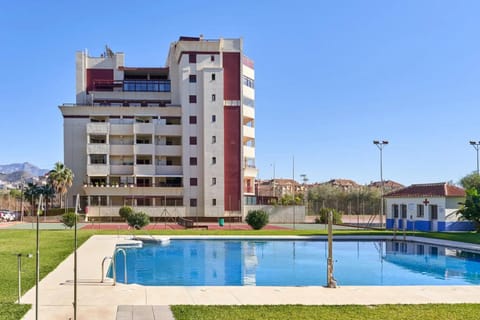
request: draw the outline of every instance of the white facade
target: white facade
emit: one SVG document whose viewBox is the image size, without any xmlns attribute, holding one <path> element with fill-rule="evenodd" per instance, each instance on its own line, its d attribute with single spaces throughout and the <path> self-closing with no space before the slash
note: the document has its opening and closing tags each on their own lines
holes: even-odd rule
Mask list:
<svg viewBox="0 0 480 320">
<path fill-rule="evenodd" d="M 76 104 L 60 106 L 64 121 L 64 162 L 75 174 L 74 182 L 69 191 L 69 199 L 80 193 L 83 207 L 88 207 L 88 217 L 117 217 L 119 206 L 130 205 L 156 217 L 181 216 L 210 217 L 242 216 L 244 196 L 254 196 L 254 188 L 257 171 L 255 167 L 254 86 L 253 63 L 243 55 L 241 39 L 227 39 L 209 40 L 182 37 L 170 46 L 166 67 L 142 68 L 126 67 L 124 53 L 114 53 L 109 50 L 100 57 L 91 57 L 85 52 L 76 53 Z"/>
</svg>

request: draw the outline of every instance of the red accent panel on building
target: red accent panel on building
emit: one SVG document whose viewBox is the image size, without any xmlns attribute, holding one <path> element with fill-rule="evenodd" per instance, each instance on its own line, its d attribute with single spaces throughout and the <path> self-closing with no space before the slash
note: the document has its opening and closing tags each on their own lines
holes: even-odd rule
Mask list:
<svg viewBox="0 0 480 320">
<path fill-rule="evenodd" d="M 87 93 L 93 90 L 94 90 L 94 82 L 97 81 L 113 81 L 114 79 L 113 73 L 113 69 L 88 69 L 86 70 L 87 74 L 86 76 L 87 78 L 87 87 L 86 89 Z"/>
<path fill-rule="evenodd" d="M 240 72 L 241 60 L 240 53 L 236 53 L 225 52 L 223 55 L 224 79 L 224 100 L 240 100 Z"/>
<path fill-rule="evenodd" d="M 224 188 L 225 210 L 230 211 L 236 211 L 240 210 L 240 204 L 242 192 L 241 189 L 242 184 L 241 177 L 241 139 L 240 122 L 241 120 L 240 107 L 236 107 L 224 106 L 224 170 L 225 184 Z"/>
</svg>

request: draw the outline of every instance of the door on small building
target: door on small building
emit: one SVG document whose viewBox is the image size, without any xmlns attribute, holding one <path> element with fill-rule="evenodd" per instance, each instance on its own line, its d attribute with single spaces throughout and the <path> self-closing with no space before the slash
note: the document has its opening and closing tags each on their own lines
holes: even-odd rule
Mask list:
<svg viewBox="0 0 480 320">
<path fill-rule="evenodd" d="M 436 205 L 429 205 L 429 214 L 430 226 L 430 230 L 435 232 L 438 231 L 438 206 Z"/>
<path fill-rule="evenodd" d="M 407 206 L 406 204 L 402 204 L 400 208 L 401 210 L 401 218 L 399 221 L 399 229 L 403 230 L 407 228 Z"/>
<path fill-rule="evenodd" d="M 394 204 L 392 205 L 393 221 L 393 228 L 394 230 L 398 230 L 399 228 L 398 224 L 399 212 L 399 208 L 398 204 Z"/>
</svg>

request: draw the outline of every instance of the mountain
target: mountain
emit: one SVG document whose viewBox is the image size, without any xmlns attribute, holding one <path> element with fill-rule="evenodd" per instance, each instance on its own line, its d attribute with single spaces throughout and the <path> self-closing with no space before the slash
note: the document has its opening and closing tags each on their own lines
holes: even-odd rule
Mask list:
<svg viewBox="0 0 480 320">
<path fill-rule="evenodd" d="M 19 181 L 23 178 L 35 177 L 42 176 L 50 170 L 45 169 L 41 169 L 34 165 L 27 162 L 23 163 L 17 163 L 4 165 L 0 165 L 0 180 L 12 182 Z"/>
</svg>

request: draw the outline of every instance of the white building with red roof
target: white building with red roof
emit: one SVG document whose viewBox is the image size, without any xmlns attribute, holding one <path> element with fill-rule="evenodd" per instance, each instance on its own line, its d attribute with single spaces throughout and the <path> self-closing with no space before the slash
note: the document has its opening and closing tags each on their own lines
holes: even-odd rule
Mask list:
<svg viewBox="0 0 480 320">
<path fill-rule="evenodd" d="M 442 183 L 416 184 L 387 193 L 384 197 L 386 202 L 386 225 L 387 229 L 411 230 L 424 231 L 466 231 L 475 230 L 473 223 L 469 221 L 462 221 L 457 214 L 460 207 L 459 202 L 465 201 L 465 192 L 462 188 L 443 182 Z"/>
</svg>

